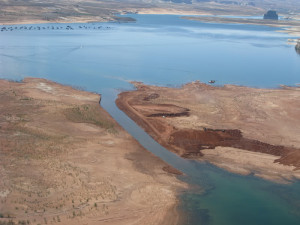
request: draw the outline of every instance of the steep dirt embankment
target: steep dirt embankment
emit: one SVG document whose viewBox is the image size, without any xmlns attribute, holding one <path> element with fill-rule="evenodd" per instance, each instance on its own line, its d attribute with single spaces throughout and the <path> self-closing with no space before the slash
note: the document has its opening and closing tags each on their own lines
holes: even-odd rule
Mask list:
<svg viewBox="0 0 300 225">
<path fill-rule="evenodd" d="M 0 80 L 0 209 L 0 224 L 13 220 L 8 224 L 130 224 L 176 224 L 178 220 L 176 209 L 177 200 L 176 195 L 178 189 L 185 186 L 172 174 L 181 174 L 177 170 L 171 167 L 144 149 L 109 116 L 99 105 L 100 95 L 81 91 L 42 79 L 29 78 L 21 82 L 12 82 Z"/>
<path fill-rule="evenodd" d="M 205 159 L 219 166 L 234 172 L 245 174 L 254 173 L 259 176 L 269 179 L 284 180 L 300 176 L 300 114 L 299 110 L 300 104 L 300 89 L 284 87 L 280 89 L 258 89 L 234 86 L 215 87 L 195 82 L 178 89 L 143 85 L 139 83 L 135 83 L 138 90 L 134 91 L 121 93 L 116 101 L 117 106 L 122 110 L 142 127 L 163 146 L 183 157 Z"/>
</svg>

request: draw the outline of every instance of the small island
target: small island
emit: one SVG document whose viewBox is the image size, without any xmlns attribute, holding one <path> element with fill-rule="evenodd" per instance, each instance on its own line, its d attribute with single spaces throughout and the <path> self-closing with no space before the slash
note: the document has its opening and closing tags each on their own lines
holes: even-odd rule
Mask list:
<svg viewBox="0 0 300 225">
<path fill-rule="evenodd" d="M 276 11 L 272 10 L 269 10 L 266 14 L 265 13 L 263 18 L 265 19 L 278 20 L 278 13 L 277 15 Z"/>
</svg>

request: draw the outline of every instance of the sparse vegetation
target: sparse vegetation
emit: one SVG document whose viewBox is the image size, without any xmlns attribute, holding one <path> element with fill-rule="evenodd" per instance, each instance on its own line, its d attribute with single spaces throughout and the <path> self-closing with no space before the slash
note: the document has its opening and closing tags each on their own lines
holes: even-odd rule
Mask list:
<svg viewBox="0 0 300 225">
<path fill-rule="evenodd" d="M 8 221 L 0 221 L 0 225 L 16 225 L 16 223 L 14 221 L 10 220 Z"/>
<path fill-rule="evenodd" d="M 91 105 L 81 105 L 83 106 L 78 106 L 71 108 L 66 109 L 65 112 L 65 116 L 66 116 L 68 120 L 79 123 L 90 123 L 98 126 L 106 130 L 111 133 L 115 133 L 117 132 L 112 122 L 107 120 L 104 115 L 102 115 L 98 107 Z"/>
<path fill-rule="evenodd" d="M 3 181 L 1 185 L 1 195 L 7 196 L 0 199 L 1 211 L 4 206 L 5 211 L 0 213 L 0 225 L 31 224 L 54 224 L 58 223 L 71 224 L 74 217 L 81 222 L 110 214 L 109 210 L 107 205 L 102 211 L 102 202 L 118 205 L 120 201 L 115 201 L 120 198 L 119 194 L 124 190 L 122 186 L 119 193 L 116 187 L 121 176 L 130 174 L 130 181 L 136 182 L 140 185 L 140 181 L 150 184 L 146 176 L 138 176 L 141 180 L 135 180 L 134 174 L 140 174 L 139 170 L 135 170 L 130 161 L 124 159 L 123 153 L 134 151 L 140 151 L 140 147 L 134 142 L 129 139 L 125 132 L 120 135 L 114 135 L 118 129 L 113 121 L 98 104 L 98 95 L 93 96 L 93 94 L 70 89 L 70 87 L 56 86 L 51 90 L 59 90 L 59 96 L 55 101 L 56 93 L 48 93 L 52 100 L 42 99 L 48 94 L 39 88 L 35 89 L 31 86 L 41 83 L 50 89 L 54 83 L 39 79 L 29 84 L 31 95 L 24 95 L 27 87 L 25 82 L 15 86 L 0 81 L 0 121 L 5 121 L 5 126 L 0 125 L 0 145 L 1 165 L 0 176 Z M 116 170 L 115 165 L 122 160 L 122 172 Z M 152 157 L 146 154 L 145 157 L 148 161 Z M 66 94 L 67 98 L 61 98 L 61 94 Z M 121 204 L 127 204 L 124 198 Z M 44 95 L 39 99 L 41 91 Z M 109 163 L 102 159 L 110 159 Z M 24 217 L 29 221 L 23 221 Z"/>
</svg>

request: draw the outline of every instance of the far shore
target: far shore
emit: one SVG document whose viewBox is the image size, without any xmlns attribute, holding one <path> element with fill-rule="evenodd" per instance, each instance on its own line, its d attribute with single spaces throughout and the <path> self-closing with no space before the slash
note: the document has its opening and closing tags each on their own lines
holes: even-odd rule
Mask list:
<svg viewBox="0 0 300 225">
<path fill-rule="evenodd" d="M 18 1 L 8 1 L 0 2 L 0 18 L 1 24 L 17 24 L 40 23 L 90 22 L 101 22 L 114 20 L 113 16 L 120 14 L 133 14 L 137 13 L 144 14 L 166 14 L 189 15 L 216 15 L 225 14 L 229 15 L 238 13 L 248 15 L 256 13 L 263 13 L 262 9 L 254 7 L 233 6 L 229 7 L 227 5 L 205 2 L 190 4 L 177 4 L 169 2 L 149 3 L 145 2 L 117 1 L 103 1 L 99 0 L 79 1 L 71 1 L 63 0 L 54 3 L 38 2 L 31 0 L 23 1 L 21 5 Z"/>
<path fill-rule="evenodd" d="M 99 22 L 116 21 L 116 15 L 137 14 L 168 14 L 175 15 L 190 16 L 188 19 L 198 20 L 203 22 L 226 23 L 254 24 L 258 25 L 262 23 L 268 26 L 286 27 L 288 33 L 292 35 L 300 36 L 299 22 L 294 20 L 274 21 L 274 23 L 270 21 L 254 21 L 242 19 L 233 19 L 221 17 L 217 18 L 205 17 L 198 18 L 193 16 L 197 15 L 208 16 L 215 15 L 250 16 L 259 15 L 263 16 L 270 7 L 268 4 L 261 3 L 254 5 L 242 5 L 211 2 L 193 2 L 193 4 L 178 4 L 170 2 L 149 2 L 127 1 L 104 1 L 100 0 L 78 1 L 73 1 L 63 0 L 54 3 L 42 2 L 38 2 L 31 0 L 21 2 L 17 1 L 4 1 L 0 2 L 0 17 L 1 25 L 24 24 L 57 23 L 82 23 Z M 297 3 L 294 2 L 289 4 L 283 3 L 279 3 L 276 7 L 281 9 L 280 15 L 293 18 L 299 19 L 300 15 L 297 15 Z"/>
<path fill-rule="evenodd" d="M 290 20 L 281 20 L 277 21 L 258 19 L 229 18 L 220 16 L 215 18 L 214 14 L 208 12 L 173 10 L 162 9 L 158 8 L 159 9 L 144 9 L 136 12 L 137 14 L 170 15 L 180 15 L 182 19 L 193 20 L 206 23 L 213 23 L 236 24 L 240 24 L 257 25 L 275 27 L 279 28 L 277 32 L 287 33 L 291 36 L 297 37 L 297 39 L 289 39 L 287 40 L 289 44 L 295 45 L 299 37 L 300 40 L 300 21 Z M 60 18 L 53 20 L 49 21 L 42 19 L 27 19 L 7 21 L 2 21 L 1 26 L 10 25 L 43 24 L 51 24 L 56 23 L 60 24 L 77 23 L 89 23 L 112 22 L 131 22 L 131 20 L 126 20 L 119 21 L 118 17 L 112 15 L 104 17 L 93 17 L 83 18 L 79 17 L 69 18 Z M 243 14 L 238 14 L 238 16 L 243 16 Z M 232 14 L 233 16 L 237 14 Z"/>
<path fill-rule="evenodd" d="M 290 20 L 281 20 L 277 21 L 267 20 L 257 20 L 249 19 L 221 17 L 223 16 L 252 16 L 259 15 L 263 16 L 266 11 L 264 4 L 260 4 L 260 6 L 230 5 L 213 2 L 205 2 L 189 4 L 177 4 L 169 2 L 151 3 L 139 2 L 114 2 L 91 0 L 84 2 L 79 1 L 75 3 L 71 1 L 62 0 L 60 2 L 48 4 L 44 2 L 37 4 L 35 1 L 29 0 L 20 5 L 18 2 L 4 2 L 0 3 L 0 17 L 1 25 L 28 24 L 66 23 L 90 23 L 115 21 L 118 22 L 126 22 L 126 19 L 119 19 L 116 15 L 141 14 L 152 14 L 175 15 L 180 15 L 184 19 L 194 20 L 211 23 L 222 23 L 245 24 L 261 25 L 284 28 L 279 32 L 286 32 L 291 35 L 300 37 L 300 21 L 292 19 L 299 19 L 300 15 L 290 10 L 294 8 L 293 6 L 282 5 L 283 14 L 279 14 L 287 18 L 293 18 Z M 218 14 L 219 17 L 211 17 Z"/>
<path fill-rule="evenodd" d="M 187 16 L 183 16 L 182 19 L 194 20 L 196 21 L 210 23 L 214 23 L 235 24 L 240 24 L 257 25 L 275 27 L 280 28 L 282 28 L 277 31 L 280 32 L 287 33 L 292 36 L 298 36 L 300 39 L 300 21 L 292 20 L 274 20 L 254 19 L 235 18 L 217 17 L 199 17 Z"/>
</svg>

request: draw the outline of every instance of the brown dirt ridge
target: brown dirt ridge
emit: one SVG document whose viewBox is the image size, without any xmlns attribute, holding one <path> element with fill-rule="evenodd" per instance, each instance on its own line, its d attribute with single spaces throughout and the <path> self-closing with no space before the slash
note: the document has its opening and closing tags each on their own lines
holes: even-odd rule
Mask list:
<svg viewBox="0 0 300 225">
<path fill-rule="evenodd" d="M 300 104 L 300 87 L 283 87 L 279 89 L 261 89 L 229 85 L 222 87 L 217 87 L 198 82 L 193 82 L 185 85 L 180 88 L 173 88 L 150 86 L 137 82 L 133 82 L 138 90 L 120 93 L 116 102 L 117 106 L 141 126 L 156 140 L 165 147 L 183 157 L 209 161 L 230 171 L 245 174 L 253 174 L 268 179 L 283 182 L 296 178 L 300 178 L 300 114 L 299 110 Z"/>
</svg>

